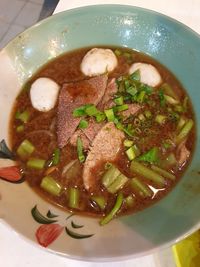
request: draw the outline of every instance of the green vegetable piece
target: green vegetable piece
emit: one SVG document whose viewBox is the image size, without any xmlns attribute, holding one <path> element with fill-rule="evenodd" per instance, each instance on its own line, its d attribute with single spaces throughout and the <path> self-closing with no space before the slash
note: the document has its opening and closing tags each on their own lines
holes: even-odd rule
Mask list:
<svg viewBox="0 0 200 267">
<path fill-rule="evenodd" d="M 82 119 L 79 124 L 78 127 L 81 129 L 86 129 L 88 126 L 88 121 L 87 121 L 83 119 Z"/>
<path fill-rule="evenodd" d="M 142 92 L 141 90 L 137 97 L 137 102 L 139 103 L 143 103 L 145 99 L 146 93 L 143 89 Z"/>
<path fill-rule="evenodd" d="M 133 207 L 135 203 L 135 199 L 133 195 L 130 195 L 125 198 L 125 202 L 128 207 Z"/>
<path fill-rule="evenodd" d="M 58 148 L 56 148 L 53 153 L 52 165 L 55 166 L 59 164 L 60 160 L 60 149 Z"/>
<path fill-rule="evenodd" d="M 1 140 L 0 145 L 0 158 L 9 159 L 14 159 L 14 155 L 11 151 L 6 144 L 5 140 L 3 140 L 5 139 Z"/>
<path fill-rule="evenodd" d="M 117 196 L 117 198 L 114 206 L 110 212 L 104 217 L 100 220 L 100 225 L 102 226 L 110 222 L 115 216 L 119 211 L 123 203 L 123 196 L 122 192 L 119 192 Z"/>
<path fill-rule="evenodd" d="M 138 162 L 133 160 L 131 163 L 130 170 L 134 173 L 140 175 L 148 180 L 152 181 L 159 186 L 162 186 L 162 188 L 165 184 L 165 179 L 160 175 L 153 171 L 149 168 Z"/>
<path fill-rule="evenodd" d="M 176 143 L 178 144 L 186 138 L 189 134 L 194 124 L 193 120 L 191 119 L 189 119 L 185 124 L 178 135 L 177 135 L 176 139 Z"/>
<path fill-rule="evenodd" d="M 71 224 L 72 228 L 78 229 L 83 227 L 85 225 L 79 225 L 75 223 L 72 221 L 71 220 Z"/>
<path fill-rule="evenodd" d="M 16 132 L 19 133 L 23 132 L 24 130 L 24 125 L 20 125 L 16 127 Z"/>
<path fill-rule="evenodd" d="M 117 177 L 107 189 L 108 191 L 109 192 L 113 194 L 117 192 L 119 189 L 123 188 L 126 183 L 127 183 L 128 179 L 126 176 L 121 173 L 117 176 Z"/>
<path fill-rule="evenodd" d="M 80 137 L 78 137 L 77 140 L 77 152 L 79 161 L 82 163 L 85 161 L 85 156 L 83 152 L 83 146 L 82 141 Z"/>
<path fill-rule="evenodd" d="M 140 151 L 140 150 L 136 144 L 135 143 L 132 147 L 136 156 L 139 156 L 141 152 Z"/>
<path fill-rule="evenodd" d="M 159 167 L 153 165 L 151 166 L 152 170 L 154 170 L 155 171 L 166 178 L 168 178 L 172 180 L 175 180 L 176 179 L 175 175 L 174 175 L 171 173 Z"/>
<path fill-rule="evenodd" d="M 54 178 L 50 176 L 45 176 L 42 180 L 40 186 L 42 189 L 51 194 L 55 196 L 59 196 L 61 192 L 62 188 L 60 184 L 54 180 Z"/>
<path fill-rule="evenodd" d="M 87 115 L 86 114 L 85 110 L 87 110 L 85 109 L 94 105 L 91 104 L 88 104 L 81 106 L 75 109 L 74 108 L 73 115 L 75 117 L 79 117 Z"/>
<path fill-rule="evenodd" d="M 30 117 L 30 114 L 27 110 L 21 113 L 19 112 L 16 112 L 15 118 L 21 120 L 23 123 L 27 123 Z"/>
<path fill-rule="evenodd" d="M 92 196 L 91 199 L 99 206 L 101 210 L 104 210 L 106 205 L 106 201 L 104 197 L 100 196 Z"/>
<path fill-rule="evenodd" d="M 96 120 L 98 123 L 103 122 L 106 118 L 105 114 L 101 112 L 97 113 L 95 116 Z"/>
<path fill-rule="evenodd" d="M 86 234 L 88 235 L 80 234 L 76 233 L 70 230 L 66 227 L 65 226 L 65 230 L 67 234 L 71 237 L 75 239 L 83 239 L 88 238 L 93 236 L 95 234 Z"/>
<path fill-rule="evenodd" d="M 79 203 L 80 193 L 78 189 L 76 188 L 70 188 L 69 191 L 69 207 L 71 208 L 75 208 L 75 209 L 79 208 Z"/>
<path fill-rule="evenodd" d="M 57 222 L 57 220 L 52 220 L 47 218 L 41 214 L 37 208 L 37 205 L 35 205 L 31 210 L 32 217 L 33 217 L 35 221 L 41 224 L 49 224 Z"/>
<path fill-rule="evenodd" d="M 21 157 L 26 157 L 31 155 L 35 149 L 35 148 L 31 142 L 29 140 L 25 139 L 20 145 L 17 150 L 17 154 Z"/>
<path fill-rule="evenodd" d="M 152 115 L 151 111 L 147 110 L 143 112 L 145 113 L 144 114 L 146 118 L 151 118 L 152 116 Z"/>
<path fill-rule="evenodd" d="M 127 52 L 124 52 L 123 55 L 125 58 L 129 59 L 133 58 L 132 57 L 131 53 Z"/>
<path fill-rule="evenodd" d="M 167 117 L 164 115 L 158 114 L 157 116 L 156 114 L 155 121 L 161 125 L 165 123 Z"/>
<path fill-rule="evenodd" d="M 114 182 L 114 180 L 118 177 L 116 176 L 120 175 L 120 172 L 113 164 L 104 174 L 102 178 L 102 183 L 106 189 L 107 188 Z"/>
<path fill-rule="evenodd" d="M 134 142 L 131 140 L 125 139 L 123 143 L 125 147 L 131 147 L 132 146 Z"/>
<path fill-rule="evenodd" d="M 46 161 L 42 159 L 32 158 L 33 159 L 29 159 L 26 164 L 28 168 L 36 169 L 38 170 L 42 170 L 44 168 L 45 164 Z"/>
<path fill-rule="evenodd" d="M 163 107 L 165 106 L 166 102 L 166 100 L 164 96 L 163 90 L 159 90 L 158 94 L 160 101 L 160 106 Z"/>
<path fill-rule="evenodd" d="M 135 152 L 133 147 L 132 146 L 127 150 L 126 151 L 126 155 L 127 155 L 129 160 L 132 161 L 136 156 Z"/>
<path fill-rule="evenodd" d="M 117 106 L 113 108 L 115 112 L 119 112 L 123 111 L 128 110 L 129 107 L 128 104 L 123 104 L 125 105 Z"/>
<path fill-rule="evenodd" d="M 153 196 L 153 192 L 152 191 L 147 185 L 142 182 L 137 178 L 136 177 L 132 179 L 131 180 L 131 186 L 135 191 L 135 192 L 139 194 L 142 198 L 151 197 Z"/>
<path fill-rule="evenodd" d="M 108 121 L 111 122 L 113 122 L 115 119 L 115 117 L 113 109 L 112 108 L 110 109 L 104 110 L 106 116 Z"/>
<path fill-rule="evenodd" d="M 172 105 L 176 105 L 180 102 L 179 101 L 172 97 L 164 94 L 164 97 L 167 102 Z"/>
<path fill-rule="evenodd" d="M 98 114 L 99 111 L 97 109 L 94 105 L 92 105 L 90 106 L 85 109 L 85 113 L 89 116 L 96 116 L 94 115 Z"/>
<path fill-rule="evenodd" d="M 120 56 L 122 53 L 119 49 L 115 49 L 114 53 L 115 53 L 116 56 Z"/>
<path fill-rule="evenodd" d="M 120 106 L 124 104 L 124 100 L 122 96 L 115 98 L 114 101 L 116 105 Z"/>
<path fill-rule="evenodd" d="M 159 159 L 159 151 L 158 147 L 154 147 L 145 153 L 141 155 L 137 158 L 137 160 L 142 161 L 148 162 L 151 163 L 158 163 Z"/>
<path fill-rule="evenodd" d="M 186 119 L 185 118 L 181 116 L 178 122 L 177 127 L 177 131 L 180 131 L 185 124 L 186 123 Z"/>
<path fill-rule="evenodd" d="M 160 89 L 161 90 L 165 93 L 163 94 L 165 94 L 172 97 L 173 98 L 177 100 L 179 100 L 178 96 L 177 95 L 173 89 L 169 84 L 165 83 L 163 84 L 162 85 Z"/>
<path fill-rule="evenodd" d="M 138 91 L 136 87 L 137 86 L 133 86 L 133 85 L 129 87 L 126 89 L 126 92 L 132 96 L 135 96 Z"/>
<path fill-rule="evenodd" d="M 137 70 L 133 73 L 130 75 L 130 79 L 134 81 L 140 81 L 141 77 L 140 78 L 140 73 L 139 69 Z"/>
</svg>

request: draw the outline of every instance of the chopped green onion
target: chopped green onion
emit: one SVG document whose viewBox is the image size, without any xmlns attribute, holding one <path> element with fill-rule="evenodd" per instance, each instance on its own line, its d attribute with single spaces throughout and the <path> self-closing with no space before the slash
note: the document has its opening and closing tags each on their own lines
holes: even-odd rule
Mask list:
<svg viewBox="0 0 200 267">
<path fill-rule="evenodd" d="M 161 124 L 165 123 L 166 119 L 166 116 L 164 115 L 158 114 L 157 116 L 156 114 L 155 121 L 160 124 Z"/>
<path fill-rule="evenodd" d="M 175 175 L 174 175 L 171 173 L 163 169 L 153 165 L 150 167 L 155 171 L 161 175 L 162 175 L 166 178 L 168 178 L 172 180 L 175 180 L 176 179 Z"/>
<path fill-rule="evenodd" d="M 110 109 L 104 110 L 106 116 L 108 121 L 110 122 L 115 120 L 115 116 L 112 108 Z"/>
<path fill-rule="evenodd" d="M 60 160 L 60 149 L 58 148 L 56 148 L 53 153 L 52 165 L 54 165 L 54 166 L 58 164 Z"/>
<path fill-rule="evenodd" d="M 132 146 L 127 150 L 126 151 L 126 155 L 127 155 L 129 160 L 131 161 L 136 157 L 135 152 L 133 147 Z"/>
<path fill-rule="evenodd" d="M 125 198 L 125 203 L 126 203 L 128 207 L 132 207 L 135 203 L 135 199 L 133 195 L 130 195 Z"/>
<path fill-rule="evenodd" d="M 131 178 L 130 184 L 131 182 L 131 186 L 136 192 L 137 193 L 142 197 L 144 198 L 148 197 L 152 197 L 153 193 L 151 189 L 145 184 L 137 178 L 136 177 L 132 179 Z"/>
<path fill-rule="evenodd" d="M 130 168 L 131 172 L 135 173 L 142 176 L 143 177 L 149 180 L 154 182 L 155 183 L 160 186 L 164 186 L 165 184 L 165 180 L 162 176 L 151 170 L 151 169 L 136 161 L 132 161 L 131 164 Z"/>
<path fill-rule="evenodd" d="M 117 198 L 114 206 L 110 212 L 103 218 L 101 219 L 100 224 L 101 225 L 103 226 L 104 225 L 111 221 L 120 209 L 123 203 L 123 194 L 120 192 L 117 196 Z"/>
<path fill-rule="evenodd" d="M 78 127 L 81 129 L 86 129 L 88 126 L 88 121 L 87 121 L 83 119 L 82 119 L 79 124 Z"/>
<path fill-rule="evenodd" d="M 105 114 L 101 112 L 100 112 L 96 114 L 95 117 L 97 122 L 99 123 L 105 120 L 106 118 Z"/>
<path fill-rule="evenodd" d="M 140 150 L 136 144 L 135 144 L 131 147 L 133 147 L 134 152 L 136 156 L 139 156 L 141 152 L 140 151 Z"/>
<path fill-rule="evenodd" d="M 186 119 L 182 116 L 181 116 L 178 122 L 177 129 L 177 131 L 180 131 L 185 124 L 186 123 Z"/>
<path fill-rule="evenodd" d="M 29 140 L 25 139 L 20 145 L 17 150 L 17 154 L 21 157 L 23 157 L 30 156 L 33 152 L 35 149 L 35 148 Z"/>
<path fill-rule="evenodd" d="M 17 125 L 16 132 L 18 132 L 19 133 L 24 131 L 24 125 L 19 125 L 18 127 Z"/>
<path fill-rule="evenodd" d="M 124 144 L 125 147 L 131 147 L 132 146 L 134 142 L 131 140 L 125 139 L 123 144 Z"/>
<path fill-rule="evenodd" d="M 139 120 L 144 121 L 145 120 L 145 116 L 143 114 L 139 114 L 138 116 Z"/>
<path fill-rule="evenodd" d="M 77 140 L 77 152 L 79 161 L 82 163 L 85 161 L 85 156 L 83 152 L 83 146 L 82 141 L 80 137 L 78 137 Z"/>
<path fill-rule="evenodd" d="M 116 106 L 113 108 L 115 112 L 119 112 L 123 111 L 128 110 L 129 107 L 128 104 L 123 104 L 125 105 L 117 106 Z"/>
<path fill-rule="evenodd" d="M 113 194 L 115 193 L 125 185 L 128 180 L 128 178 L 124 175 L 121 173 L 120 173 L 113 182 L 109 185 L 107 189 L 108 191 L 109 192 Z"/>
<path fill-rule="evenodd" d="M 137 102 L 139 103 L 143 103 L 145 99 L 146 92 L 144 91 L 140 91 L 140 92 L 137 97 Z"/>
<path fill-rule="evenodd" d="M 132 86 L 134 85 L 131 86 L 126 89 L 126 92 L 132 96 L 135 96 L 137 92 L 137 90 L 136 86 Z"/>
<path fill-rule="evenodd" d="M 140 81 L 140 77 L 141 79 L 140 74 L 140 70 L 139 69 L 137 70 L 133 73 L 130 75 L 130 79 L 134 81 Z"/>
<path fill-rule="evenodd" d="M 167 102 L 172 105 L 176 105 L 180 102 L 179 101 L 172 97 L 164 94 L 164 97 Z"/>
<path fill-rule="evenodd" d="M 42 159 L 38 159 L 34 158 L 33 159 L 29 159 L 26 164 L 28 168 L 36 169 L 40 170 L 44 168 L 45 164 L 46 161 Z"/>
<path fill-rule="evenodd" d="M 177 95 L 173 89 L 169 84 L 166 83 L 162 84 L 162 85 L 160 89 L 167 95 L 170 96 L 175 99 L 178 100 L 179 100 L 178 96 Z"/>
<path fill-rule="evenodd" d="M 189 119 L 185 124 L 176 138 L 176 143 L 179 143 L 185 139 L 188 135 L 192 128 L 194 123 L 192 119 Z"/>
<path fill-rule="evenodd" d="M 85 113 L 89 116 L 96 116 L 94 115 L 98 114 L 99 111 L 97 109 L 93 104 L 92 106 L 90 106 L 85 109 Z"/>
<path fill-rule="evenodd" d="M 158 97 L 159 95 L 160 103 L 161 107 L 164 107 L 166 102 L 166 100 L 164 96 L 163 90 L 159 90 Z"/>
<path fill-rule="evenodd" d="M 151 111 L 147 110 L 143 112 L 145 113 L 143 114 L 147 117 L 145 118 L 151 118 L 152 116 L 152 115 Z"/>
<path fill-rule="evenodd" d="M 120 172 L 113 164 L 104 174 L 102 178 L 102 184 L 107 188 L 112 184 L 117 177 L 119 174 L 120 176 Z"/>
<path fill-rule="evenodd" d="M 141 155 L 137 158 L 137 160 L 142 161 L 148 162 L 151 163 L 158 163 L 159 159 L 159 151 L 158 147 L 154 147 L 145 153 Z"/>
<path fill-rule="evenodd" d="M 99 206 L 101 210 L 104 210 L 106 205 L 106 201 L 104 197 L 100 196 L 92 196 L 91 198 L 94 202 L 95 200 L 95 203 Z"/>
<path fill-rule="evenodd" d="M 82 106 L 81 106 L 73 110 L 73 116 L 75 117 L 79 117 L 87 115 L 86 114 L 85 109 L 86 111 L 86 107 L 87 108 L 95 105 L 90 104 L 87 104 Z"/>
<path fill-rule="evenodd" d="M 62 187 L 61 186 L 61 185 L 54 180 L 55 179 L 50 176 L 45 176 L 42 180 L 40 186 L 42 189 L 55 196 L 59 196 L 61 192 Z"/>
<path fill-rule="evenodd" d="M 76 210 L 79 206 L 79 203 L 80 193 L 78 189 L 76 188 L 70 188 L 69 191 L 69 207 L 71 208 L 75 208 Z"/>
<path fill-rule="evenodd" d="M 116 105 L 120 106 L 124 104 L 124 100 L 122 96 L 115 98 L 114 101 Z"/>
<path fill-rule="evenodd" d="M 153 88 L 152 87 L 147 85 L 148 84 L 142 84 L 142 86 L 140 86 L 140 90 L 145 91 L 145 92 L 147 95 L 151 95 L 153 90 Z"/>
<path fill-rule="evenodd" d="M 26 110 L 25 111 L 21 113 L 19 112 L 20 111 L 16 112 L 15 118 L 20 120 L 24 123 L 27 123 L 30 117 L 30 113 Z"/>
</svg>

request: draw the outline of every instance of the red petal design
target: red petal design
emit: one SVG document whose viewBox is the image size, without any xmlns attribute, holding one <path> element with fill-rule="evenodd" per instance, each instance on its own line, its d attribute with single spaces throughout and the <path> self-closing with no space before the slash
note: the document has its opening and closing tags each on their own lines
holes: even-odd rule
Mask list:
<svg viewBox="0 0 200 267">
<path fill-rule="evenodd" d="M 37 229 L 36 234 L 35 233 L 38 242 L 41 246 L 46 247 L 52 243 L 61 233 L 64 227 L 63 227 L 58 224 L 46 224 L 41 226 Z"/>
<path fill-rule="evenodd" d="M 22 175 L 18 166 L 11 166 L 9 167 L 4 167 L 0 168 L 0 177 L 4 179 L 9 181 L 16 182 L 21 179 L 21 177 Z"/>
</svg>

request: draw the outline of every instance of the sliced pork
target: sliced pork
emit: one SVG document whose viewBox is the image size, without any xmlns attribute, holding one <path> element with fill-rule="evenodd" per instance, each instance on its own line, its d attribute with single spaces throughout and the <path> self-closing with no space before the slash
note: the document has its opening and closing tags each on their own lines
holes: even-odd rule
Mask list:
<svg viewBox="0 0 200 267">
<path fill-rule="evenodd" d="M 100 162 L 104 161 L 105 162 L 113 162 L 116 158 L 121 147 L 124 139 L 125 138 L 124 133 L 116 128 L 113 122 L 109 122 L 104 125 L 95 137 L 87 157 L 85 163 L 84 162 L 83 177 L 84 185 L 87 190 L 92 190 L 96 183 L 96 182 L 92 174 L 92 171 L 95 166 Z"/>
<path fill-rule="evenodd" d="M 81 119 L 73 117 L 73 113 L 74 109 L 86 104 L 92 104 L 97 105 L 103 97 L 106 88 L 107 82 L 107 75 L 102 75 L 82 81 L 64 84 L 60 91 L 58 102 L 57 121 L 57 128 L 58 146 L 61 148 L 65 146 L 75 131 Z"/>
</svg>

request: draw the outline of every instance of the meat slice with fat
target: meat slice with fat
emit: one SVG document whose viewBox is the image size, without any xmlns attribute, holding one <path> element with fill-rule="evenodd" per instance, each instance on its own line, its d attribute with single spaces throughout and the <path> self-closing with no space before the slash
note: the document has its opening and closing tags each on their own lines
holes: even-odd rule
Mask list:
<svg viewBox="0 0 200 267">
<path fill-rule="evenodd" d="M 103 76 L 98 76 L 90 79 L 77 82 L 68 83 L 64 84 L 60 91 L 58 100 L 57 123 L 57 130 L 58 146 L 61 148 L 65 146 L 75 131 L 80 121 L 80 118 L 73 118 L 73 110 L 83 105 L 88 104 L 92 104 L 97 105 L 103 97 L 106 88 L 107 82 L 107 75 L 101 75 Z"/>
<path fill-rule="evenodd" d="M 116 94 L 118 90 L 116 82 L 116 79 L 114 78 L 109 81 L 107 86 L 105 92 L 104 96 L 103 96 L 101 101 L 98 106 L 99 109 L 101 110 L 105 109 L 110 108 L 115 105 L 115 104 L 112 98 L 113 98 L 114 94 Z"/>
<path fill-rule="evenodd" d="M 84 165 L 83 174 L 83 180 L 85 188 L 85 189 L 90 190 L 94 188 L 96 182 L 95 179 L 92 174 L 93 169 L 98 163 L 103 161 L 106 162 L 113 162 L 116 158 L 121 147 L 124 139 L 125 138 L 124 133 L 116 128 L 113 122 L 107 122 L 101 129 L 95 137 L 87 157 Z"/>
</svg>

